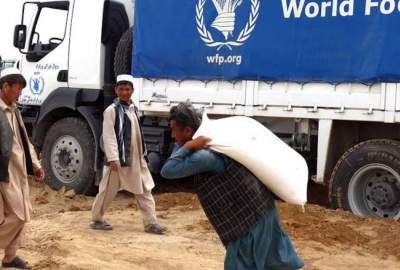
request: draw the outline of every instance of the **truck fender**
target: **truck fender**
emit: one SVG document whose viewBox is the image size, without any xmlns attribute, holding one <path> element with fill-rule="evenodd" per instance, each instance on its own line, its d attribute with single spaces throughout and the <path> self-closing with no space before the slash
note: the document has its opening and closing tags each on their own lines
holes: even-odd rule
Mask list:
<svg viewBox="0 0 400 270">
<path fill-rule="evenodd" d="M 96 172 L 102 169 L 103 163 L 103 154 L 99 146 L 100 146 L 100 139 L 102 132 L 102 112 L 97 109 L 96 107 L 90 106 L 81 106 L 77 108 L 78 112 L 81 114 L 88 124 L 92 132 L 95 142 L 96 147 L 95 150 L 95 162 L 94 167 Z"/>
<path fill-rule="evenodd" d="M 34 145 L 40 148 L 42 147 L 45 135 L 46 132 L 53 122 L 58 120 L 53 113 L 60 110 L 72 111 L 76 110 L 76 102 L 80 89 L 68 88 L 61 87 L 55 90 L 50 94 L 42 104 L 40 110 L 39 114 L 35 122 L 35 126 L 33 130 L 33 135 L 32 137 Z"/>
</svg>

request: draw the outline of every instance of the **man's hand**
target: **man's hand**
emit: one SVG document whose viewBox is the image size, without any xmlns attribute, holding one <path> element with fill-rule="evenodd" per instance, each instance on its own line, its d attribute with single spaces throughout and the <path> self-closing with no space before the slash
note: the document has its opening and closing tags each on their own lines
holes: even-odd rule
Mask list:
<svg viewBox="0 0 400 270">
<path fill-rule="evenodd" d="M 45 177 L 45 174 L 43 169 L 41 167 L 39 170 L 38 168 L 35 172 L 35 180 L 38 182 L 43 182 Z"/>
<path fill-rule="evenodd" d="M 110 161 L 110 167 L 112 171 L 118 171 L 121 166 L 119 161 Z"/>
<path fill-rule="evenodd" d="M 202 136 L 199 137 L 193 140 L 189 141 L 184 144 L 184 147 L 195 151 L 208 148 L 208 145 L 211 140 L 212 139 Z"/>
</svg>

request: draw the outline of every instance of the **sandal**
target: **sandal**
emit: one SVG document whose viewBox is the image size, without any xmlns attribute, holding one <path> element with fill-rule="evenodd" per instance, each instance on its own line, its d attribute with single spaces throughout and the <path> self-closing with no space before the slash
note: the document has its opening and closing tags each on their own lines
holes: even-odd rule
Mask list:
<svg viewBox="0 0 400 270">
<path fill-rule="evenodd" d="M 145 227 L 145 231 L 146 233 L 150 233 L 160 235 L 164 235 L 167 230 L 167 228 L 158 224 L 150 224 L 146 226 Z"/>
<path fill-rule="evenodd" d="M 98 222 L 94 222 L 90 224 L 90 227 L 95 230 L 113 230 L 113 227 L 105 221 L 104 222 L 100 222 L 96 221 Z"/>
<path fill-rule="evenodd" d="M 2 262 L 2 268 L 9 268 L 26 269 L 32 269 L 32 268 L 28 263 L 17 256 L 10 262 Z"/>
</svg>

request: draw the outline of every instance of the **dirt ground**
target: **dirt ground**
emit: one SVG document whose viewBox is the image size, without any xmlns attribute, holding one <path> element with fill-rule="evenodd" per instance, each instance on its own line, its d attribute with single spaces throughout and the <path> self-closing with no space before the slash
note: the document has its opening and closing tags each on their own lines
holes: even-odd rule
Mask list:
<svg viewBox="0 0 400 270">
<path fill-rule="evenodd" d="M 157 236 L 144 233 L 140 213 L 137 208 L 134 199 L 130 194 L 120 193 L 107 213 L 107 219 L 114 227 L 113 231 L 104 232 L 89 229 L 90 211 L 93 198 L 80 195 L 74 195 L 64 190 L 56 192 L 43 185 L 34 184 L 31 189 L 31 197 L 34 209 L 33 220 L 30 222 L 28 232 L 29 239 L 27 247 L 20 251 L 20 255 L 34 265 L 34 269 L 135 269 L 178 270 L 182 269 L 203 270 L 223 269 L 224 249 L 217 236 L 206 219 L 195 195 L 190 192 L 163 192 L 155 194 L 159 221 L 170 228 L 168 234 L 163 236 Z M 298 207 L 278 202 L 282 223 L 293 242 L 300 256 L 306 263 L 305 269 L 312 270 L 369 269 L 400 269 L 400 227 L 398 223 L 388 220 L 367 219 L 356 217 L 347 212 L 330 210 L 314 204 L 307 204 L 305 214 Z"/>
</svg>

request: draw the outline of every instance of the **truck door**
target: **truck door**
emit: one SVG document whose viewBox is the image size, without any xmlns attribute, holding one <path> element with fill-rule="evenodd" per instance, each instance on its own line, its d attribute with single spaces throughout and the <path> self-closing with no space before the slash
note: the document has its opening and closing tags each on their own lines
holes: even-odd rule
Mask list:
<svg viewBox="0 0 400 270">
<path fill-rule="evenodd" d="M 24 89 L 19 101 L 23 105 L 41 105 L 50 93 L 55 89 L 68 86 L 68 58 L 70 23 L 72 17 L 73 1 L 64 1 L 54 0 L 43 2 L 25 2 L 23 6 L 22 20 L 22 24 L 27 27 L 26 43 L 20 62 L 20 69 L 27 81 L 27 87 Z"/>
</svg>

